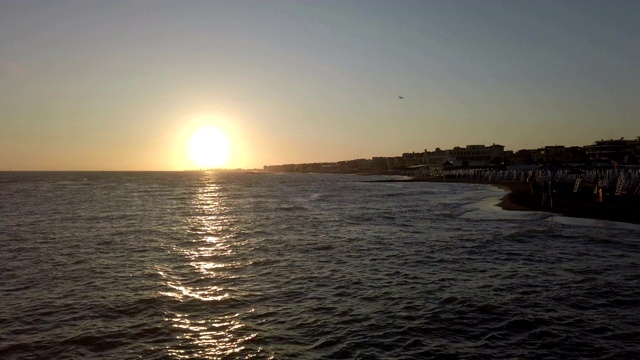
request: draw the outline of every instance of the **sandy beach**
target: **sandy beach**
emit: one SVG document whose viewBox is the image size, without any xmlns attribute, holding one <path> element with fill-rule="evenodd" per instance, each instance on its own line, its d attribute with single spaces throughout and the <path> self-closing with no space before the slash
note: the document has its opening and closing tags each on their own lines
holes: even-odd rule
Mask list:
<svg viewBox="0 0 640 360">
<path fill-rule="evenodd" d="M 541 197 L 532 195 L 530 183 L 496 183 L 495 185 L 508 189 L 510 192 L 504 196 L 498 205 L 507 210 L 525 210 L 546 211 L 573 217 L 588 218 L 640 224 L 640 202 L 637 196 L 620 196 L 610 195 L 605 197 L 602 203 L 594 201 L 590 193 L 574 193 L 569 189 L 564 189 L 554 194 L 552 208 L 549 204 L 543 205 Z"/>
<path fill-rule="evenodd" d="M 541 197 L 538 193 L 532 194 L 531 183 L 512 181 L 489 181 L 475 180 L 462 178 L 444 179 L 440 177 L 430 177 L 428 178 L 415 178 L 403 181 L 476 183 L 496 186 L 509 191 L 497 205 L 505 210 L 516 211 L 545 211 L 571 217 L 586 218 L 640 224 L 640 197 L 630 195 L 620 196 L 610 195 L 604 197 L 604 201 L 600 203 L 593 200 L 591 189 L 587 188 L 575 193 L 573 191 L 573 183 L 556 183 L 556 190 L 552 198 L 553 206 L 547 201 L 543 206 Z"/>
</svg>

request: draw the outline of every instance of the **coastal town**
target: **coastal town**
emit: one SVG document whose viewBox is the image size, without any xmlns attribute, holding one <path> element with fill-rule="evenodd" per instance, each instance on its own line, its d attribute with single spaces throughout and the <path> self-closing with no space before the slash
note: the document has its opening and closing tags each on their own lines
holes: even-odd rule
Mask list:
<svg viewBox="0 0 640 360">
<path fill-rule="evenodd" d="M 485 145 L 468 145 L 445 150 L 438 148 L 432 151 L 412 152 L 392 157 L 373 157 L 369 159 L 358 159 L 332 162 L 272 165 L 264 165 L 264 172 L 337 173 L 384 174 L 389 173 L 394 174 L 417 175 L 440 170 L 477 169 L 490 169 L 535 168 L 539 166 L 556 166 L 590 168 L 614 168 L 620 166 L 634 167 L 639 165 L 640 153 L 640 135 L 634 139 L 624 138 L 594 141 L 592 145 L 567 147 L 560 145 L 544 146 L 536 149 L 506 150 L 504 146 L 499 144 Z"/>
<path fill-rule="evenodd" d="M 319 173 L 375 175 L 404 175 L 403 180 L 387 180 L 392 181 L 410 181 L 480 183 L 496 185 L 510 191 L 499 204 L 506 210 L 548 211 L 575 217 L 582 217 L 636 223 L 640 223 L 640 137 L 629 140 L 622 138 L 596 141 L 590 145 L 580 147 L 546 146 L 536 149 L 523 149 L 515 152 L 506 150 L 500 144 L 484 145 L 468 145 L 447 150 L 437 149 L 430 151 L 406 153 L 396 157 L 377 157 L 328 163 L 290 164 L 264 167 L 264 172 Z"/>
</svg>

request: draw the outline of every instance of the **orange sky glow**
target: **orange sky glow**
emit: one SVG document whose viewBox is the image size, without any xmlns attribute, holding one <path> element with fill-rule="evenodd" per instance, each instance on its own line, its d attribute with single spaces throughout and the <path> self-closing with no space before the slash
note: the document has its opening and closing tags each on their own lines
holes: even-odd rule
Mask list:
<svg viewBox="0 0 640 360">
<path fill-rule="evenodd" d="M 264 165 L 334 161 L 385 156 L 472 144 L 501 144 L 511 151 L 548 145 L 584 146 L 602 138 L 639 137 L 640 53 L 638 48 L 640 3 L 575 1 L 562 2 L 442 1 L 415 2 L 273 1 L 136 1 L 68 1 L 54 2 L 4 1 L 0 7 L 0 170 L 185 170 L 209 165 L 227 168 L 260 168 Z M 229 141 L 227 161 L 195 160 L 190 142 L 196 132 L 212 126 L 224 133 Z M 228 150 L 208 149 L 213 159 Z"/>
</svg>

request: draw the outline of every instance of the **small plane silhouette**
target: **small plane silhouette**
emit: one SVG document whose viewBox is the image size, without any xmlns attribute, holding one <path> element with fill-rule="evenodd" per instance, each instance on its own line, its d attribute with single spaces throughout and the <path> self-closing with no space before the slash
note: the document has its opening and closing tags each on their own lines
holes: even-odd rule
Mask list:
<svg viewBox="0 0 640 360">
<path fill-rule="evenodd" d="M 404 97 L 403 96 L 399 96 L 399 99 L 404 99 Z"/>
</svg>

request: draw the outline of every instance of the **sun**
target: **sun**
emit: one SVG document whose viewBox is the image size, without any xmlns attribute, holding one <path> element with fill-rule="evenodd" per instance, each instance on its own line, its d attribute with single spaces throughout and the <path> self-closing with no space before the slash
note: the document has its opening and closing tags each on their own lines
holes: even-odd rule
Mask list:
<svg viewBox="0 0 640 360">
<path fill-rule="evenodd" d="M 197 166 L 201 168 L 211 168 L 220 167 L 226 165 L 229 160 L 230 154 L 230 143 L 224 132 L 217 128 L 213 127 L 203 127 L 194 132 L 189 143 L 189 155 L 192 162 Z"/>
</svg>

